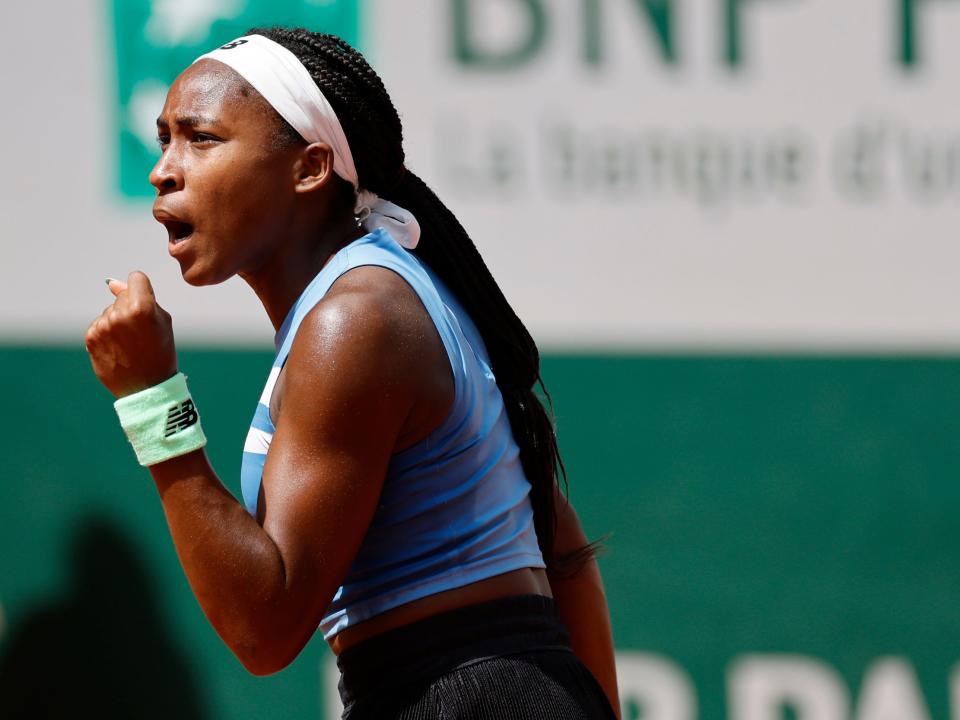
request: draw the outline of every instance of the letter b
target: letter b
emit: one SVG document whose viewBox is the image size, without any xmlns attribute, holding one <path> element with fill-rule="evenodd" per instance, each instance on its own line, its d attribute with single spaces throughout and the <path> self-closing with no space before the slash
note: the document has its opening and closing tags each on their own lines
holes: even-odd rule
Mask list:
<svg viewBox="0 0 960 720">
<path fill-rule="evenodd" d="M 735 662 L 728 675 L 729 710 L 728 717 L 738 720 L 781 720 L 784 706 L 792 709 L 797 720 L 846 720 L 850 707 L 849 693 L 844 681 L 832 667 L 812 658 L 790 655 L 748 655 Z"/>
<path fill-rule="evenodd" d="M 452 8 L 454 51 L 457 61 L 466 66 L 489 70 L 508 70 L 521 65 L 533 58 L 539 50 L 546 36 L 547 16 L 540 0 L 509 0 L 528 20 L 525 31 L 521 31 L 513 46 L 506 49 L 489 50 L 479 47 L 475 25 L 476 21 L 475 13 L 470 10 L 474 4 L 473 0 L 452 0 Z M 478 4 L 489 8 L 491 0 L 481 0 Z"/>
</svg>

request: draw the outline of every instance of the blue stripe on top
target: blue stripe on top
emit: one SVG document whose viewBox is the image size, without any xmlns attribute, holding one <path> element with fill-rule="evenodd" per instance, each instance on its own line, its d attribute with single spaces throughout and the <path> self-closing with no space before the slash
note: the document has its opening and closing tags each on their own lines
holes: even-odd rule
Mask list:
<svg viewBox="0 0 960 720">
<path fill-rule="evenodd" d="M 377 510 L 351 567 L 319 625 L 327 640 L 347 627 L 414 600 L 524 567 L 545 567 L 535 535 L 527 481 L 481 335 L 454 296 L 430 270 L 380 228 L 337 252 L 298 298 L 276 335 L 277 355 L 253 419 L 244 449 L 241 477 L 242 494 L 247 511 L 255 516 L 264 463 L 275 428 L 269 414 L 270 395 L 302 321 L 341 275 L 356 267 L 371 265 L 392 269 L 414 289 L 433 321 L 450 360 L 454 381 L 454 401 L 446 420 L 424 440 L 392 456 Z"/>
</svg>

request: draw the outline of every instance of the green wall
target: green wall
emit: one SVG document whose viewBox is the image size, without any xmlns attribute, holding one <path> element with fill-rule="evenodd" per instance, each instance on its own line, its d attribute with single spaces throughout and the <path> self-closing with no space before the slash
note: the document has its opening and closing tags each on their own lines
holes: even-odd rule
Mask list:
<svg viewBox="0 0 960 720">
<path fill-rule="evenodd" d="M 555 406 L 574 501 L 591 536 L 609 533 L 603 564 L 618 648 L 664 655 L 687 672 L 696 689 L 700 718 L 725 718 L 728 666 L 745 653 L 790 653 L 817 658 L 839 671 L 854 699 L 866 668 L 879 656 L 900 655 L 913 665 L 932 718 L 948 718 L 947 674 L 960 655 L 958 428 L 960 424 L 960 358 L 816 358 L 547 356 L 543 369 Z M 321 718 L 320 668 L 329 654 L 316 638 L 291 667 L 268 679 L 248 676 L 209 627 L 183 578 L 149 474 L 138 467 L 115 420 L 109 396 L 94 379 L 83 349 L 5 347 L 0 348 L 0 375 L 8 416 L 2 449 L 7 470 L 0 488 L 0 598 L 6 626 L 0 641 L 0 716 L 15 717 L 19 702 L 74 713 L 77 707 L 100 707 L 102 717 Z M 265 352 L 185 350 L 180 358 L 204 418 L 211 458 L 228 485 L 238 493 L 240 454 L 245 432 L 272 356 Z M 642 705 L 628 703 L 628 717 L 643 717 Z"/>
</svg>

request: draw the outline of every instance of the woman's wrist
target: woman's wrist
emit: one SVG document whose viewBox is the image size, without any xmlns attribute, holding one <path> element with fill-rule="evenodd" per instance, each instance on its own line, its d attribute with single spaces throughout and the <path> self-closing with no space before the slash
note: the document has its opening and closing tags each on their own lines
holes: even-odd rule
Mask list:
<svg viewBox="0 0 960 720">
<path fill-rule="evenodd" d="M 135 451 L 139 463 L 143 466 L 150 466 L 193 451 L 206 446 L 206 438 L 201 427 L 199 413 L 186 385 L 186 376 L 179 372 L 166 380 L 156 385 L 120 398 L 113 403 L 122 427 Z"/>
</svg>

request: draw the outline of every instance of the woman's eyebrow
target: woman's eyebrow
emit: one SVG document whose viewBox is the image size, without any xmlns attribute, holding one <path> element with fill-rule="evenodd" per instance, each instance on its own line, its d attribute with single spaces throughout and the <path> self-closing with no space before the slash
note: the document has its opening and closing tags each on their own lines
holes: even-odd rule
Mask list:
<svg viewBox="0 0 960 720">
<path fill-rule="evenodd" d="M 179 126 L 194 127 L 202 125 L 209 127 L 220 127 L 220 123 L 214 118 L 210 116 L 194 115 L 175 117 L 172 125 Z M 167 121 L 162 118 L 157 118 L 157 128 L 165 128 L 169 127 Z"/>
</svg>

